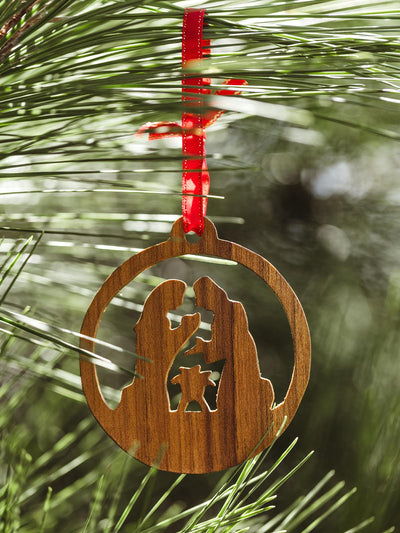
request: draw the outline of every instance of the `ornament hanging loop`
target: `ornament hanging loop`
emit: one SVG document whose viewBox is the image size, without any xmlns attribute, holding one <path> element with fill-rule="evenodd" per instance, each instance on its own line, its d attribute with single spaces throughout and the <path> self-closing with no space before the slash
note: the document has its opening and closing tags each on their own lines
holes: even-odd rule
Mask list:
<svg viewBox="0 0 400 533">
<path fill-rule="evenodd" d="M 225 110 L 215 109 L 207 109 L 204 103 L 204 96 L 211 95 L 211 80 L 194 71 L 200 69 L 202 59 L 210 55 L 210 40 L 203 38 L 204 19 L 206 14 L 205 9 L 193 9 L 187 8 L 184 14 L 182 36 L 182 66 L 183 70 L 182 85 L 182 98 L 183 106 L 182 123 L 172 122 L 166 122 L 146 123 L 138 130 L 137 135 L 149 132 L 149 140 L 154 140 L 166 137 L 182 136 L 182 164 L 183 168 L 182 177 L 182 210 L 184 231 L 187 233 L 193 231 L 201 237 L 204 230 L 204 220 L 206 213 L 210 182 L 209 174 L 207 169 L 205 144 L 206 138 L 206 128 L 211 125 L 223 114 Z M 221 96 L 227 96 L 236 95 L 242 92 L 236 88 L 223 88 L 216 90 L 213 94 Z M 222 84 L 227 87 L 248 85 L 245 80 L 226 79 Z"/>
<path fill-rule="evenodd" d="M 182 119 L 182 145 L 183 163 L 182 186 L 182 205 L 183 221 L 185 232 L 193 231 L 199 235 L 203 234 L 207 205 L 207 196 L 209 192 L 209 176 L 206 163 L 205 140 L 206 140 L 203 95 L 210 95 L 210 78 L 196 77 L 186 71 L 191 65 L 195 65 L 202 60 L 205 54 L 209 54 L 210 40 L 203 40 L 203 33 L 205 10 L 196 10 L 186 9 L 184 15 L 182 37 L 182 66 L 183 70 L 182 89 L 182 100 L 184 108 Z M 186 111 L 184 107 L 191 108 L 199 106 L 199 112 Z"/>
</svg>

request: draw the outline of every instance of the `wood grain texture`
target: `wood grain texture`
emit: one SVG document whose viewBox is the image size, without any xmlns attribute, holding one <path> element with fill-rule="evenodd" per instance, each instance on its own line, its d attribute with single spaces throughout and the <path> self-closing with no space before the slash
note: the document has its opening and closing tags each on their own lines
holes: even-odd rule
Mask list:
<svg viewBox="0 0 400 533">
<path fill-rule="evenodd" d="M 218 388 L 216 410 L 210 410 L 202 397 L 210 374 L 199 370 L 181 368 L 181 374 L 173 378 L 181 384 L 183 405 L 173 412 L 170 408 L 167 386 L 168 373 L 177 354 L 199 327 L 200 317 L 199 313 L 183 316 L 180 326 L 172 329 L 166 313 L 182 305 L 186 284 L 181 280 L 168 280 L 156 287 L 146 299 L 142 314 L 136 326 L 136 353 L 152 361 L 137 359 L 136 370 L 144 379 L 135 378 L 132 383 L 123 389 L 119 406 L 115 410 L 107 406 L 100 389 L 95 365 L 81 357 L 80 365 L 83 389 L 90 408 L 99 423 L 118 445 L 146 464 L 153 465 L 163 449 L 163 455 L 158 467 L 163 470 L 190 473 L 203 473 L 220 470 L 236 465 L 270 445 L 286 416 L 286 427 L 293 417 L 304 393 L 309 379 L 311 352 L 310 336 L 304 312 L 293 290 L 275 268 L 262 257 L 237 244 L 219 239 L 214 225 L 206 218 L 204 234 L 196 244 L 187 242 L 181 217 L 174 223 L 169 240 L 144 250 L 127 260 L 110 275 L 93 299 L 84 319 L 81 332 L 84 336 L 95 338 L 102 315 L 107 306 L 120 290 L 142 272 L 160 261 L 187 254 L 214 256 L 235 261 L 247 267 L 267 283 L 277 295 L 289 320 L 294 346 L 294 366 L 290 384 L 283 402 L 275 406 L 273 386 L 269 380 L 261 377 L 255 343 L 249 331 L 246 313 L 241 303 L 230 300 L 225 292 L 208 277 L 199 278 L 193 286 L 197 305 L 212 311 L 214 315 L 211 340 L 207 341 L 197 337 L 194 347 L 186 351 L 189 367 L 190 355 L 202 352 L 206 363 L 225 360 Z M 80 347 L 95 352 L 94 341 L 82 338 Z M 197 401 L 203 410 L 187 412 L 186 407 L 189 401 Z"/>
</svg>

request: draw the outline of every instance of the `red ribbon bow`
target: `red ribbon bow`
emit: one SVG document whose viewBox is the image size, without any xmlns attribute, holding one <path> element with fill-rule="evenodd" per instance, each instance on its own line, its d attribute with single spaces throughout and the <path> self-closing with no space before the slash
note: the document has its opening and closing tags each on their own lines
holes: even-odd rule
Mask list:
<svg viewBox="0 0 400 533">
<path fill-rule="evenodd" d="M 170 122 L 147 123 L 139 129 L 138 134 L 149 132 L 149 140 L 172 136 L 182 136 L 183 167 L 182 184 L 182 206 L 184 229 L 186 233 L 193 231 L 199 235 L 203 234 L 207 205 L 207 196 L 209 192 L 209 175 L 206 163 L 205 141 L 206 137 L 205 128 L 214 123 L 224 112 L 223 110 L 201 110 L 197 113 L 183 110 L 182 119 L 182 124 Z M 182 37 L 182 64 L 184 71 L 182 82 L 182 100 L 185 107 L 204 107 L 202 95 L 211 95 L 210 85 L 211 79 L 202 77 L 195 77 L 184 69 L 197 66 L 204 56 L 210 55 L 210 39 L 203 39 L 203 32 L 205 9 L 186 9 L 184 15 Z M 222 89 L 217 91 L 213 94 L 225 96 L 239 94 L 240 90 Z M 224 85 L 247 85 L 246 80 L 224 80 Z"/>
</svg>

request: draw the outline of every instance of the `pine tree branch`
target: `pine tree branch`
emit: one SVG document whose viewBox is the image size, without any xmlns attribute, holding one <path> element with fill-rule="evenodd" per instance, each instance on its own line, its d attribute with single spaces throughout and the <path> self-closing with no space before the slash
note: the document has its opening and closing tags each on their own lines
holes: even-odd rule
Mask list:
<svg viewBox="0 0 400 533">
<path fill-rule="evenodd" d="M 0 38 L 2 38 L 17 25 L 18 25 L 24 16 L 38 4 L 42 1 L 40 0 L 32 0 L 27 6 L 23 8 L 17 13 L 12 16 L 3 26 L 0 30 Z M 12 0 L 13 4 L 15 0 Z"/>
<path fill-rule="evenodd" d="M 0 61 L 3 61 L 12 50 L 19 42 L 22 36 L 39 21 L 45 17 L 46 9 L 49 5 L 53 4 L 52 0 L 48 0 L 39 10 L 35 15 L 28 18 L 23 22 L 21 26 L 12 37 L 10 37 L 6 43 L 0 48 Z M 31 0 L 28 4 L 17 13 L 12 16 L 3 26 L 0 30 L 0 40 L 4 38 L 11 31 L 19 25 L 24 17 L 36 7 L 39 7 L 43 0 Z"/>
</svg>

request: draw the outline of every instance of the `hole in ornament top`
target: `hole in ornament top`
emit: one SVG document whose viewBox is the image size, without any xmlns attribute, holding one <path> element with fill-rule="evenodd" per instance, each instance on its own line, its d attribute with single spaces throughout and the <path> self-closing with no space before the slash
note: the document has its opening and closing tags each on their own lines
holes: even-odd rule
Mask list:
<svg viewBox="0 0 400 533">
<path fill-rule="evenodd" d="M 186 241 L 190 243 L 190 244 L 194 244 L 198 242 L 201 238 L 201 236 L 200 236 L 194 232 L 190 232 L 185 234 Z"/>
</svg>

